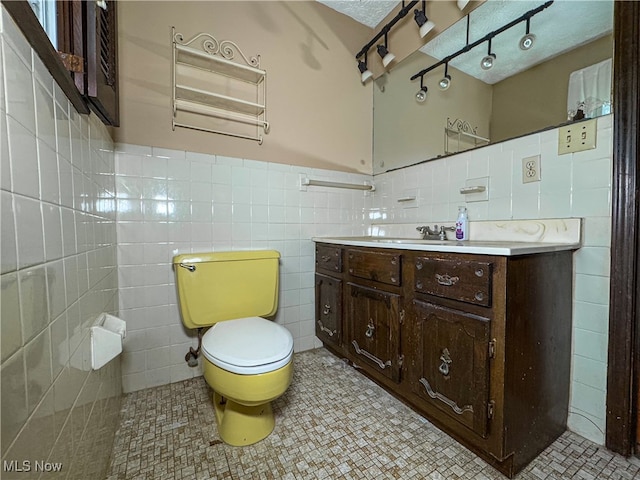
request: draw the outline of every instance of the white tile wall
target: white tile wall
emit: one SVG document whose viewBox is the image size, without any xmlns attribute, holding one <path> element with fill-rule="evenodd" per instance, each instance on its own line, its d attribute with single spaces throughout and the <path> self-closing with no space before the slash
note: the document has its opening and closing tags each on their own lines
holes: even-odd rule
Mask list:
<svg viewBox="0 0 640 480">
<path fill-rule="evenodd" d="M 0 165 L 1 247 L 0 278 L 1 395 L 2 415 L 1 428 L 2 460 L 63 462 L 63 478 L 98 478 L 105 474 L 110 452 L 100 448 L 113 438 L 121 394 L 121 376 L 118 360 L 96 373 L 87 366 L 89 326 L 98 313 L 105 311 L 117 313 L 117 293 L 114 162 L 112 143 L 105 127 L 94 117 L 79 116 L 63 94 L 55 93 L 53 80 L 2 6 L 0 21 Z"/>
<path fill-rule="evenodd" d="M 372 223 L 395 223 L 438 224 L 455 222 L 458 205 L 467 205 L 470 220 L 488 220 L 580 217 L 584 219 L 583 246 L 574 256 L 573 342 L 571 398 L 569 428 L 597 443 L 604 444 L 607 351 L 608 333 L 612 160 L 612 116 L 598 118 L 597 149 L 572 154 L 557 155 L 557 130 L 551 130 L 427 163 L 374 177 L 377 186 L 369 216 Z M 489 201 L 466 203 L 459 190 L 468 178 L 475 178 L 489 174 L 490 178 Z M 521 158 L 541 154 L 541 183 L 521 184 Z M 404 195 L 407 188 L 413 188 L 417 197 L 417 208 L 406 208 L 396 200 Z"/>
<path fill-rule="evenodd" d="M 299 176 L 344 182 L 362 182 L 370 176 L 320 170 L 242 159 L 130 145 L 118 145 L 116 155 L 116 180 L 119 283 L 120 287 L 120 314 L 127 320 L 129 329 L 123 359 L 123 383 L 125 392 L 177 381 L 201 374 L 200 368 L 188 368 L 184 358 L 190 346 L 196 346 L 195 332 L 184 328 L 179 314 L 171 260 L 176 253 L 247 249 L 277 249 L 282 255 L 279 309 L 275 320 L 289 329 L 294 337 L 294 349 L 299 351 L 320 346 L 314 335 L 314 245 L 310 240 L 313 235 L 345 234 L 361 235 L 365 229 L 365 214 L 373 200 L 369 193 L 313 187 L 300 191 Z"/>
<path fill-rule="evenodd" d="M 317 347 L 313 322 L 313 273 L 314 267 L 312 235 L 363 235 L 372 224 L 454 222 L 458 206 L 466 203 L 459 191 L 467 179 L 490 175 L 489 201 L 466 204 L 471 220 L 490 220 L 571 217 L 584 217 L 583 248 L 575 254 L 572 395 L 569 427 L 597 443 L 604 444 L 610 238 L 611 182 L 611 116 L 598 119 L 598 147 L 594 150 L 567 155 L 557 155 L 557 129 L 392 172 L 375 176 L 376 190 L 374 194 L 309 187 L 307 192 L 299 190 L 299 174 L 342 182 L 372 180 L 369 176 L 325 171 L 211 155 L 162 150 L 145 146 L 118 145 L 116 156 L 116 183 L 120 310 L 130 327 L 123 358 L 123 383 L 126 392 L 200 375 L 202 371 L 187 367 L 183 357 L 195 342 L 194 333 L 181 326 L 170 259 L 175 253 L 229 249 L 274 248 L 282 253 L 282 279 L 278 320 L 294 334 L 296 351 Z M 521 181 L 521 158 L 541 154 L 542 182 L 524 185 Z M 409 192 L 417 197 L 414 209 L 396 201 Z"/>
</svg>

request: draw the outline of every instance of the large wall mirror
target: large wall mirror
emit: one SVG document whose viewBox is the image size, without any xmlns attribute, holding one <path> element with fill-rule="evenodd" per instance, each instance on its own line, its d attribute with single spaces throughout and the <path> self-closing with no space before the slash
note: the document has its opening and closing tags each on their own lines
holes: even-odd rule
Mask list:
<svg viewBox="0 0 640 480">
<path fill-rule="evenodd" d="M 526 32 L 527 22 L 523 21 L 493 37 L 490 48 L 495 57 L 494 65 L 486 70 L 481 67 L 481 59 L 490 52 L 487 41 L 451 60 L 446 71 L 450 78 L 449 88 L 442 90 L 438 84 L 445 75 L 445 64 L 424 75 L 423 85 L 427 87 L 426 99 L 421 103 L 416 101 L 416 93 L 420 88 L 420 79 L 410 80 L 412 76 L 515 20 L 530 11 L 542 6 L 545 2 L 497 0 L 484 3 L 375 81 L 374 89 L 374 174 L 380 173 L 558 126 L 581 116 L 593 117 L 611 113 L 611 59 L 613 52 L 613 0 L 555 0 L 529 20 L 529 33 L 535 36 L 531 48 L 523 50 L 519 44 Z M 579 106 L 576 94 L 587 99 Z"/>
</svg>

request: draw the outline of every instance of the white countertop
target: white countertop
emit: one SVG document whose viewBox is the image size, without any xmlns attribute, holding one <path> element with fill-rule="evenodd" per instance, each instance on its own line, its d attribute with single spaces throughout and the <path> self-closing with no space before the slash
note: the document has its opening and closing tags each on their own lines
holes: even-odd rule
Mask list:
<svg viewBox="0 0 640 480">
<path fill-rule="evenodd" d="M 580 248 L 580 243 L 570 243 L 511 241 L 487 241 L 477 240 L 461 241 L 449 240 L 445 241 L 377 236 L 346 236 L 344 237 L 312 237 L 313 242 L 365 247 L 388 248 L 423 251 L 488 255 L 511 256 L 524 255 L 557 251 L 574 250 Z"/>
</svg>

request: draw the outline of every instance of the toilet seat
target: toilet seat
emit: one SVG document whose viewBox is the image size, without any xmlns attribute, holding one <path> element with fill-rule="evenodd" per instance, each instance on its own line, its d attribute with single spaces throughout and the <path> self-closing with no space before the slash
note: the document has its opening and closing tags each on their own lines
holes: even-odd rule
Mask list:
<svg viewBox="0 0 640 480">
<path fill-rule="evenodd" d="M 215 365 L 230 372 L 243 375 L 251 375 L 270 372 L 278 369 L 290 363 L 293 351 L 293 338 L 291 334 L 285 327 L 260 317 L 247 317 L 238 319 L 219 322 L 212 326 L 204 335 L 202 341 L 202 351 L 206 359 Z"/>
</svg>

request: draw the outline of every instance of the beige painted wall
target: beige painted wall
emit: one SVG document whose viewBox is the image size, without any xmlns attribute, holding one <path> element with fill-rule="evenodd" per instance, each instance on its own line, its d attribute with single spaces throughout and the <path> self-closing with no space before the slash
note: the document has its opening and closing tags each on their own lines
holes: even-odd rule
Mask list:
<svg viewBox="0 0 640 480">
<path fill-rule="evenodd" d="M 315 1 L 266 2 L 222 1 L 162 1 L 158 2 L 128 1 L 119 3 L 119 50 L 121 127 L 113 130 L 115 142 L 190 151 L 304 166 L 368 173 L 372 172 L 372 84 L 361 85 L 354 55 L 372 36 L 371 30 Z M 259 54 L 268 79 L 267 116 L 272 128 L 261 146 L 254 141 L 179 128 L 171 129 L 171 26 L 188 39 L 200 32 L 210 33 L 219 40 L 233 40 L 247 56 Z"/>
<path fill-rule="evenodd" d="M 448 118 L 465 120 L 477 129 L 477 134 L 484 137 L 488 136 L 491 113 L 492 87 L 454 68 L 449 68 L 453 79 L 450 88 L 442 92 L 437 85 L 443 74 L 443 69 L 437 69 L 424 76 L 424 83 L 428 88 L 427 100 L 423 103 L 417 103 L 414 96 L 420 86 L 419 80 L 413 81 L 408 80 L 416 72 L 437 60 L 420 52 L 416 52 L 390 73 L 376 80 L 374 91 L 375 108 L 374 113 L 374 173 L 380 173 L 391 169 L 414 164 L 420 161 L 445 154 L 444 131 Z M 449 151 L 457 151 L 456 147 L 450 143 Z M 381 89 L 380 85 L 384 85 L 384 93 Z M 469 145 L 463 145 L 466 150 Z"/>
<path fill-rule="evenodd" d="M 494 85 L 493 98 L 493 114 L 491 122 L 491 141 L 497 142 L 560 124 L 567 121 L 567 100 L 569 76 L 574 71 L 602 61 L 612 56 L 613 51 L 612 36 L 608 35 L 509 78 Z"/>
</svg>

